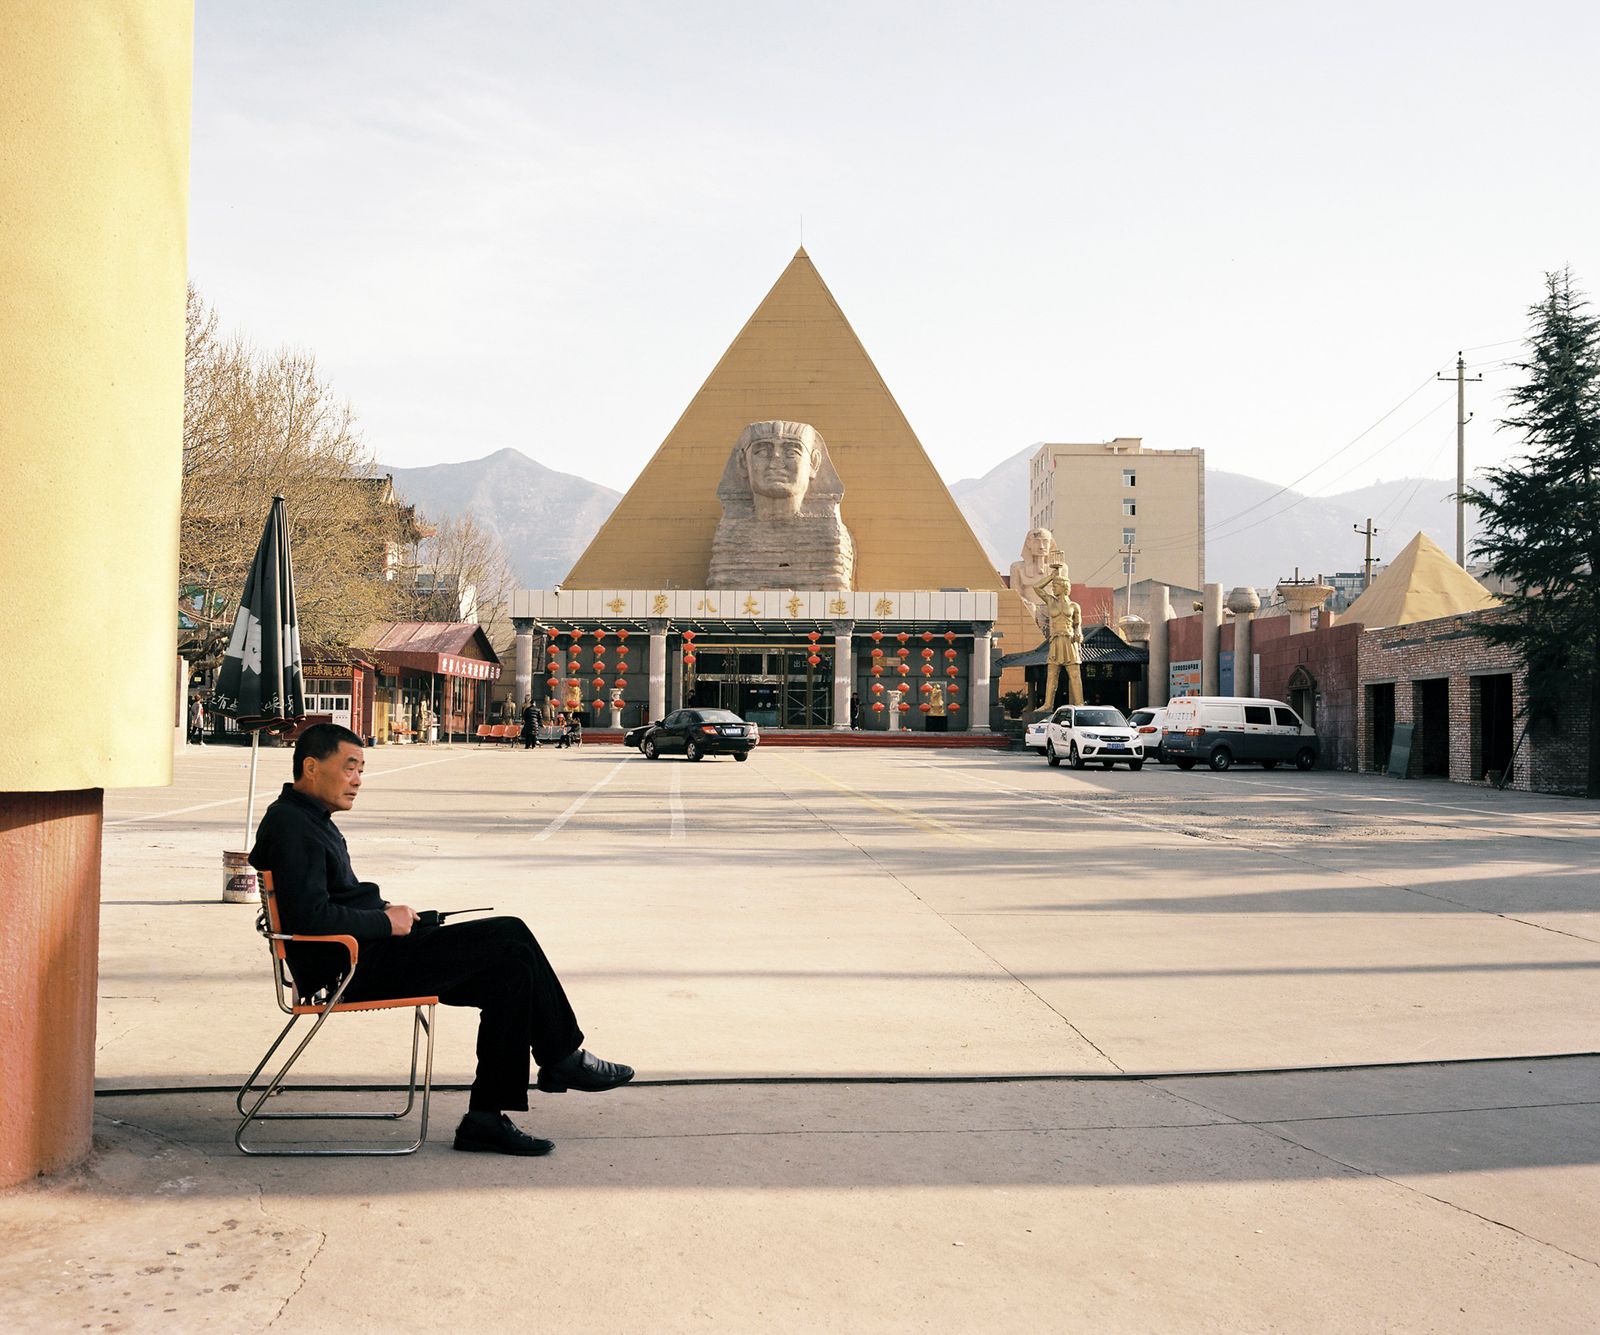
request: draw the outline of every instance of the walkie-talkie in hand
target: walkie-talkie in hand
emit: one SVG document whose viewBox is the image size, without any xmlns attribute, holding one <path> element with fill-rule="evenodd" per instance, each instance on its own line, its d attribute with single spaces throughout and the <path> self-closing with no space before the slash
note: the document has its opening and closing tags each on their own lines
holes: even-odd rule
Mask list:
<svg viewBox="0 0 1600 1335">
<path fill-rule="evenodd" d="M 430 930 L 445 924 L 447 919 L 465 914 L 493 912 L 493 906 L 446 911 L 426 910 L 419 912 L 412 930 Z"/>
</svg>

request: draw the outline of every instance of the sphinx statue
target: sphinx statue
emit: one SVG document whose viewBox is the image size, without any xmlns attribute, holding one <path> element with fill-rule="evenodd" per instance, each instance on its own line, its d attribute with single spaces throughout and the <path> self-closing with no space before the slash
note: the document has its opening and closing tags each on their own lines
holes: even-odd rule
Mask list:
<svg viewBox="0 0 1600 1335">
<path fill-rule="evenodd" d="M 707 587 L 713 589 L 849 590 L 854 588 L 854 542 L 839 513 L 844 489 L 820 434 L 809 424 L 777 420 L 752 423 L 742 431 L 728 459 L 717 492 L 723 512 L 714 535 Z"/>
<path fill-rule="evenodd" d="M 1049 615 L 1037 587 L 1045 580 L 1050 566 L 1063 559 L 1050 530 L 1041 527 L 1031 530 L 1025 537 L 1022 547 L 1021 558 L 1010 566 L 1010 588 L 1018 593 L 1025 606 L 1032 615 L 1042 634 L 1048 636 L 1050 632 Z"/>
</svg>

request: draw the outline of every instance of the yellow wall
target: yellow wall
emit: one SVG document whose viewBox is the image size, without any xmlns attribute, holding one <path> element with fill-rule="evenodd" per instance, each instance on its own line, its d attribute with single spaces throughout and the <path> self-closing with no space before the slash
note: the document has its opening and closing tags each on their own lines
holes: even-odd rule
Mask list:
<svg viewBox="0 0 1600 1335">
<path fill-rule="evenodd" d="M 0 250 L 0 626 L 7 657 L 0 683 L 0 793 L 169 783 L 174 735 L 175 609 L 183 388 L 187 210 L 193 5 L 187 0 L 25 0 L 7 6 L 0 27 L 0 201 L 5 240 Z"/>
</svg>

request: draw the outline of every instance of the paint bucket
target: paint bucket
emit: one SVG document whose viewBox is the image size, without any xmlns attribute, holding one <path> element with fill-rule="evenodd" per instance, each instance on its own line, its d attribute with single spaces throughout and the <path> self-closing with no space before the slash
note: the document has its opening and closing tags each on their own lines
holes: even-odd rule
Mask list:
<svg viewBox="0 0 1600 1335">
<path fill-rule="evenodd" d="M 222 899 L 224 903 L 254 904 L 259 902 L 258 874 L 255 868 L 249 864 L 247 854 L 240 852 L 224 851 L 223 857 L 224 881 Z"/>
</svg>

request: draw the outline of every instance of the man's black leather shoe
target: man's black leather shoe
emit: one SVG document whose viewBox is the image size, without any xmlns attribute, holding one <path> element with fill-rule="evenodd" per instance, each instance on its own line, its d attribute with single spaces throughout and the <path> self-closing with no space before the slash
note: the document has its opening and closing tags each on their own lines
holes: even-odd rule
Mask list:
<svg viewBox="0 0 1600 1335">
<path fill-rule="evenodd" d="M 634 1069 L 625 1065 L 600 1059 L 581 1048 L 560 1062 L 539 1069 L 536 1088 L 545 1093 L 560 1093 L 570 1089 L 585 1092 L 600 1092 L 625 1084 L 634 1077 Z"/>
<path fill-rule="evenodd" d="M 496 1121 L 469 1115 L 464 1117 L 455 1134 L 454 1145 L 455 1150 L 532 1157 L 548 1155 L 555 1148 L 552 1141 L 528 1135 L 515 1126 L 503 1112 Z"/>
</svg>

